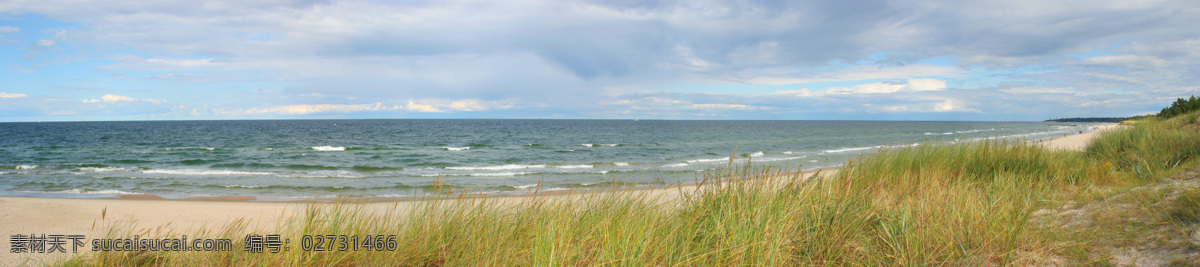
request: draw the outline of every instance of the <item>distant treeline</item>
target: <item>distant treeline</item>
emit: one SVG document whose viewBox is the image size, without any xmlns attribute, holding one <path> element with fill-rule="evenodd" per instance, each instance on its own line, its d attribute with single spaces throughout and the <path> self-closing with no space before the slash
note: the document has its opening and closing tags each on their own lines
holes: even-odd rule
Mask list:
<svg viewBox="0 0 1200 267">
<path fill-rule="evenodd" d="M 1046 120 L 1045 122 L 1111 122 L 1118 123 L 1127 120 L 1132 120 L 1143 119 L 1147 117 L 1156 116 L 1162 119 L 1167 119 L 1179 115 L 1188 113 L 1195 111 L 1200 110 L 1200 99 L 1195 96 L 1192 96 L 1188 98 L 1179 98 L 1167 108 L 1163 108 L 1157 115 L 1148 115 L 1129 117 L 1096 117 L 1074 118 L 1066 118 Z"/>
<path fill-rule="evenodd" d="M 1195 96 L 1191 96 L 1189 99 L 1179 98 L 1169 107 L 1162 109 L 1160 113 L 1157 114 L 1158 117 L 1164 119 L 1170 118 L 1179 115 L 1185 114 L 1193 111 L 1200 110 L 1200 100 Z"/>
<path fill-rule="evenodd" d="M 1088 117 L 1084 118 L 1064 118 L 1058 119 L 1046 120 L 1046 122 L 1106 122 L 1119 123 L 1119 122 L 1131 119 L 1133 117 Z"/>
</svg>

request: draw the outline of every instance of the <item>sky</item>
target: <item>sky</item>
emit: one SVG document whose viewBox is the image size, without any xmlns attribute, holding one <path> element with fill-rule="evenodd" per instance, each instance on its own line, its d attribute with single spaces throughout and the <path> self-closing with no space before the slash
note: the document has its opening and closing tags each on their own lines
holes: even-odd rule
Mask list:
<svg viewBox="0 0 1200 267">
<path fill-rule="evenodd" d="M 1171 1 L 1094 0 L 902 1 L 569 1 L 355 1 L 173 1 L 0 0 L 0 121 L 47 121 L 414 118 L 844 120 L 1037 121 L 1054 118 L 1131 116 L 1156 112 L 1180 96 L 1200 95 L 1200 26 L 1200 4 L 1193 0 Z"/>
</svg>

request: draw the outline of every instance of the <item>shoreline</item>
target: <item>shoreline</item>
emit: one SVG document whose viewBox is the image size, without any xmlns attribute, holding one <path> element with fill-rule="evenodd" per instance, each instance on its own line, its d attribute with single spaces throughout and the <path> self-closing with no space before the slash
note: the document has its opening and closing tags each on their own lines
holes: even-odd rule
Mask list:
<svg viewBox="0 0 1200 267">
<path fill-rule="evenodd" d="M 499 195 L 526 195 L 541 181 L 542 190 L 585 190 L 630 185 L 660 187 L 667 184 L 693 182 L 700 175 L 726 164 L 731 147 L 743 152 L 734 157 L 739 165 L 752 157 L 755 165 L 794 169 L 837 166 L 856 156 L 882 148 L 910 146 L 925 142 L 944 143 L 1000 139 L 1013 141 L 1046 139 L 1087 130 L 1096 123 L 1074 124 L 1035 122 L 953 122 L 949 121 L 875 122 L 782 122 L 734 121 L 717 123 L 700 122 L 663 128 L 670 132 L 638 131 L 622 136 L 581 132 L 576 136 L 544 140 L 529 129 L 512 138 L 492 137 L 468 150 L 446 151 L 464 144 L 419 138 L 397 143 L 387 138 L 318 140 L 288 139 L 273 143 L 260 137 L 198 142 L 180 142 L 170 138 L 193 135 L 174 126 L 172 135 L 146 135 L 136 144 L 101 144 L 80 146 L 49 141 L 29 142 L 10 149 L 24 152 L 8 155 L 0 173 L 6 178 L 1 196 L 25 196 L 59 198 L 115 198 L 123 194 L 149 194 L 168 199 L 232 196 L 256 196 L 255 201 L 307 201 L 331 198 L 405 197 L 431 195 L 463 190 Z M 732 126 L 764 128 L 760 130 L 724 129 Z M 853 135 L 837 132 L 854 126 Z M 454 186 L 437 188 L 439 175 L 442 183 Z M 359 130 L 370 132 L 371 126 Z"/>
<path fill-rule="evenodd" d="M 291 217 L 302 214 L 309 205 L 351 204 L 370 212 L 407 212 L 423 203 L 436 200 L 458 201 L 462 197 L 483 197 L 503 205 L 516 205 L 529 201 L 562 199 L 614 192 L 635 192 L 653 200 L 666 202 L 678 200 L 686 193 L 700 188 L 703 183 L 692 182 L 646 187 L 623 187 L 542 191 L 531 194 L 493 195 L 464 195 L 450 194 L 442 197 L 350 198 L 336 199 L 280 201 L 259 201 L 255 196 L 226 196 L 181 198 L 175 199 L 152 195 L 122 195 L 116 198 L 55 198 L 24 196 L 0 196 L 0 225 L 6 226 L 0 232 L 7 236 L 20 234 L 71 235 L 84 235 L 88 239 L 103 238 L 111 226 L 122 226 L 129 230 L 128 236 L 140 233 L 145 236 L 162 235 L 172 238 L 187 234 L 191 238 L 209 238 L 209 236 L 190 236 L 199 231 L 214 231 L 210 227 L 222 227 L 238 222 L 244 223 L 248 231 L 271 229 Z M 1096 134 L 1121 126 L 1112 124 L 1098 126 L 1094 129 L 1083 133 L 1054 138 L 1041 144 L 1050 149 L 1081 150 Z M 2 253 L 0 263 L 20 264 L 37 263 L 44 264 L 77 255 L 68 253 L 38 254 Z M 842 165 L 803 171 L 800 177 L 807 178 L 819 171 L 828 175 Z"/>
<path fill-rule="evenodd" d="M 1107 131 L 1120 128 L 1128 127 L 1128 125 L 1123 125 L 1115 123 L 1103 124 L 1096 126 L 1092 129 L 1078 134 L 1067 135 L 1062 137 L 1056 137 L 1038 143 L 1049 149 L 1060 150 L 1064 149 L 1069 150 L 1081 151 L 1085 149 L 1090 140 L 1094 138 L 1096 134 Z"/>
<path fill-rule="evenodd" d="M 175 198 L 151 194 L 120 194 L 113 197 L 96 197 L 92 198 L 78 197 L 15 196 L 0 196 L 0 203 L 6 199 L 55 199 L 89 201 L 101 201 L 105 200 L 120 201 L 150 201 L 173 202 L 227 202 L 238 203 L 242 202 L 253 203 L 353 203 L 361 204 L 368 203 L 413 202 L 421 201 L 457 199 L 461 196 L 493 198 L 527 198 L 538 196 L 579 195 L 599 192 L 622 191 L 657 191 L 681 188 L 696 187 L 704 182 L 683 182 L 657 185 L 649 184 L 634 184 L 623 186 L 588 188 L 574 188 L 545 190 L 517 191 L 497 193 L 451 193 L 440 195 L 419 195 L 388 197 L 341 197 L 302 199 L 273 200 L 272 197 L 243 195 L 179 197 Z M 841 164 L 834 166 L 821 167 L 800 171 L 789 171 L 788 174 L 799 172 L 801 176 L 807 177 L 818 172 L 828 173 L 840 168 Z"/>
<path fill-rule="evenodd" d="M 178 201 L 235 202 L 294 203 L 304 203 L 313 202 L 330 203 L 342 201 L 346 201 L 371 203 L 375 202 L 416 201 L 446 198 L 453 198 L 463 192 L 438 195 L 432 193 L 392 196 L 334 197 L 300 197 L 294 198 L 275 196 L 241 195 L 193 196 L 183 196 L 161 195 L 141 193 L 127 194 L 103 194 L 93 195 L 66 193 L 28 192 L 27 194 L 7 195 L 0 195 L 0 199 L 9 198 L 83 199 L 104 200 Z M 478 193 L 465 193 L 473 196 L 507 198 L 512 197 L 528 197 L 536 195 L 581 194 L 596 191 L 623 190 L 660 190 L 680 186 L 692 186 L 699 182 L 684 182 L 680 183 L 652 184 L 636 184 L 589 188 L 554 188 L 540 191 L 530 190 L 521 190 Z M 1040 144 L 1050 149 L 1059 149 L 1082 150 L 1094 134 L 1122 126 L 1115 123 L 1109 124 L 1100 124 L 1085 132 L 1027 142 Z M 799 171 L 804 173 L 835 170 L 844 164 L 844 162 L 835 165 L 818 167 Z"/>
</svg>

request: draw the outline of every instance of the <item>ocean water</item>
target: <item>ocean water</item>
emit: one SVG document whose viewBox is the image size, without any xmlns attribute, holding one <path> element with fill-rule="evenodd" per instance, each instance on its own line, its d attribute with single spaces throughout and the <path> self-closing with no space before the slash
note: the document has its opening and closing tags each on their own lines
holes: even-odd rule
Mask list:
<svg viewBox="0 0 1200 267">
<path fill-rule="evenodd" d="M 957 142 L 993 138 L 1040 140 L 1088 130 L 1093 124 L 1028 122 L 779 121 L 558 120 L 275 120 L 267 121 L 179 121 L 0 123 L 0 195 L 63 197 L 102 197 L 138 193 L 175 197 L 236 195 L 286 198 L 401 196 L 429 194 L 439 182 L 456 190 L 499 194 L 528 192 L 541 182 L 541 190 L 605 187 L 616 181 L 650 186 L 695 181 L 701 173 L 734 162 L 798 169 L 809 169 L 838 165 L 853 157 L 886 146 L 907 146 L 929 141 Z"/>
</svg>

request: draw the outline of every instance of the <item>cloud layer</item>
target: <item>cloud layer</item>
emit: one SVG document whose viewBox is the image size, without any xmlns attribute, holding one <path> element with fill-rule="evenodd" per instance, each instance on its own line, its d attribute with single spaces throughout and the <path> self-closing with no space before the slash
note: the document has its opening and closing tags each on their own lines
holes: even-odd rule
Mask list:
<svg viewBox="0 0 1200 267">
<path fill-rule="evenodd" d="M 37 103 L 3 106 L 0 120 L 31 120 L 88 114 L 84 108 L 63 103 L 152 105 L 158 109 L 139 109 L 144 118 L 208 119 L 312 116 L 433 117 L 540 117 L 611 118 L 880 119 L 1018 120 L 1070 116 L 1124 116 L 1155 110 L 1176 97 L 1200 93 L 1200 34 L 1190 25 L 1200 25 L 1200 7 L 1189 1 L 742 1 L 445 1 L 394 3 L 373 1 L 121 2 L 77 0 L 10 1 L 0 5 L 0 37 L 6 53 L 12 55 L 3 78 L 29 85 L 0 95 L 0 101 L 11 101 L 21 95 Z M 108 110 L 122 119 L 139 118 L 139 113 L 128 110 Z"/>
</svg>

